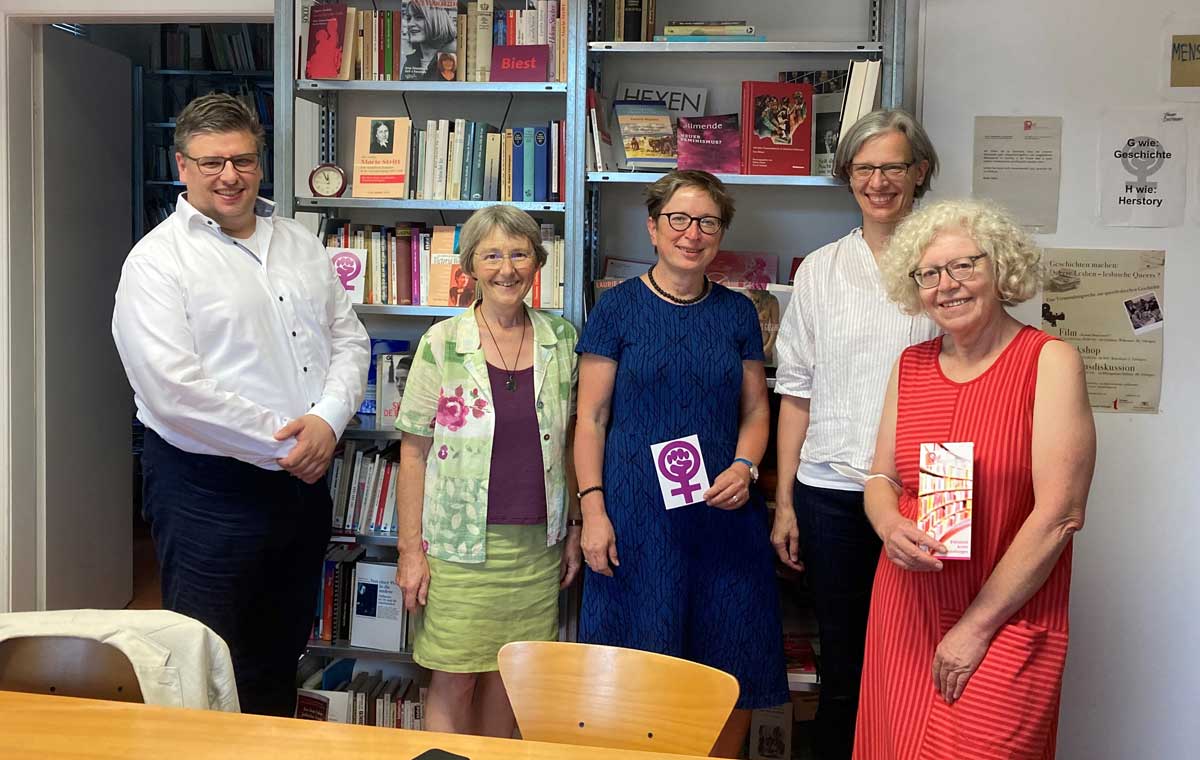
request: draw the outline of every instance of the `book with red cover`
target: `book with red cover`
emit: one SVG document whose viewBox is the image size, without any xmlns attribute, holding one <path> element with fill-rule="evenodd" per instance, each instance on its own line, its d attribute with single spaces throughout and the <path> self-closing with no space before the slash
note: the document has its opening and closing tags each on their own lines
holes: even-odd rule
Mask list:
<svg viewBox="0 0 1200 760">
<path fill-rule="evenodd" d="M 490 81 L 517 82 L 548 82 L 549 45 L 513 45 L 511 46 L 493 46 L 492 51 Z"/>
<path fill-rule="evenodd" d="M 706 273 L 711 280 L 731 288 L 766 289 L 768 284 L 777 282 L 778 262 L 776 254 L 727 251 L 722 250 L 715 256 L 706 269 Z"/>
<path fill-rule="evenodd" d="M 796 84 L 755 81 L 743 81 L 742 86 L 742 173 L 752 175 L 809 175 L 811 171 L 811 151 L 812 85 L 805 83 Z"/>
<path fill-rule="evenodd" d="M 739 173 L 741 160 L 741 139 L 738 114 L 727 114 L 696 117 L 678 117 L 677 122 L 677 149 L 679 169 L 699 169 L 714 173 Z"/>
<path fill-rule="evenodd" d="M 305 77 L 309 79 L 350 79 L 353 66 L 353 44 L 357 32 L 354 9 L 340 3 L 331 3 L 312 6 L 309 19 L 308 47 L 306 53 Z"/>
</svg>

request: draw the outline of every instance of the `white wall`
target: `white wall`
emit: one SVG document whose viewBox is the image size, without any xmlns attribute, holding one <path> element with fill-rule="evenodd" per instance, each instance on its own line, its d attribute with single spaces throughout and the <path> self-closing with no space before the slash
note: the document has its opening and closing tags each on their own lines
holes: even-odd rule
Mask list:
<svg viewBox="0 0 1200 760">
<path fill-rule="evenodd" d="M 1040 238 L 1044 246 L 1167 249 L 1166 325 L 1161 410 L 1158 415 L 1098 414 L 1099 451 L 1085 528 L 1075 541 L 1070 652 L 1062 701 L 1058 756 L 1064 760 L 1196 758 L 1200 731 L 1195 712 L 1200 702 L 1200 592 L 1196 591 L 1200 567 L 1200 499 L 1195 478 L 1195 452 L 1200 439 L 1200 396 L 1195 392 L 1200 363 L 1196 332 L 1200 325 L 1200 231 L 1197 227 L 1196 168 L 1200 163 L 1200 107 L 1163 101 L 1158 94 L 1160 30 L 1167 14 L 1196 8 L 1189 0 L 1145 0 L 1134 4 L 1118 0 L 925 0 L 923 118 L 943 161 L 944 173 L 935 193 L 938 198 L 970 194 L 974 115 L 1060 115 L 1064 118 L 1063 172 L 1058 233 Z M 1189 112 L 1192 135 L 1189 222 L 1174 229 L 1103 228 L 1096 218 L 1098 126 L 1103 109 L 1122 106 L 1178 109 Z"/>
<path fill-rule="evenodd" d="M 217 21 L 226 20 L 264 21 L 272 18 L 275 4 L 269 0 L 0 0 L 0 157 L 0 430 L 0 612 L 39 607 L 37 569 L 39 558 L 37 465 L 34 444 L 39 413 L 36 379 L 37 375 L 34 253 L 38 240 L 31 189 L 35 183 L 33 130 L 34 92 L 37 53 L 34 22 L 144 23 L 187 20 Z"/>
</svg>

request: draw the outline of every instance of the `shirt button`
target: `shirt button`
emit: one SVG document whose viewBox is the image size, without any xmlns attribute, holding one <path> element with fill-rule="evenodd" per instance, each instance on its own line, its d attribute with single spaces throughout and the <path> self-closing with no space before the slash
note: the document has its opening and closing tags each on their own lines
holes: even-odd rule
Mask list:
<svg viewBox="0 0 1200 760">
<path fill-rule="evenodd" d="M 544 404 L 542 401 L 538 401 L 536 405 L 537 410 L 538 409 L 542 409 L 544 408 Z"/>
<path fill-rule="evenodd" d="M 301 368 L 305 372 L 307 372 L 307 367 L 306 366 Z"/>
<path fill-rule="evenodd" d="M 298 336 L 296 331 L 292 331 L 291 334 L 294 337 Z"/>
<path fill-rule="evenodd" d="M 283 300 L 285 299 L 281 296 L 279 296 L 278 299 L 281 302 L 285 301 Z"/>
<path fill-rule="evenodd" d="M 549 434 L 545 434 L 543 437 L 543 440 L 548 441 L 550 440 L 550 436 Z"/>
</svg>

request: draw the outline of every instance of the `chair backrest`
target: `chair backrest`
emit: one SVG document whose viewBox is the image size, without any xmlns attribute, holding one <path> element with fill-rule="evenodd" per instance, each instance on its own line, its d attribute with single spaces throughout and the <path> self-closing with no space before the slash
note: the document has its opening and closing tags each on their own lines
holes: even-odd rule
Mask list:
<svg viewBox="0 0 1200 760">
<path fill-rule="evenodd" d="M 563 642 L 512 642 L 499 651 L 500 672 L 523 739 L 649 751 L 707 755 L 717 739 L 736 702 L 740 690 L 736 678 L 717 669 L 665 655 L 608 646 Z"/>
<path fill-rule="evenodd" d="M 69 636 L 27 636 L 0 641 L 0 689 L 12 691 L 49 694 L 137 703 L 144 701 L 136 674 L 128 658 L 118 648 L 93 639 Z"/>
</svg>

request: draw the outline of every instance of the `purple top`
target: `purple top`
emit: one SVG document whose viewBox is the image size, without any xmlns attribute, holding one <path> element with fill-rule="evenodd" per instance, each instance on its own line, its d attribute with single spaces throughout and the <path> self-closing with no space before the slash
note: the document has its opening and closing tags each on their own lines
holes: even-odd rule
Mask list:
<svg viewBox="0 0 1200 760">
<path fill-rule="evenodd" d="M 526 525 L 545 523 L 547 518 L 545 478 L 534 396 L 534 375 L 532 367 L 512 373 L 517 386 L 514 391 L 505 390 L 508 372 L 489 363 L 488 370 L 496 419 L 492 450 L 487 518 L 487 524 Z"/>
</svg>

